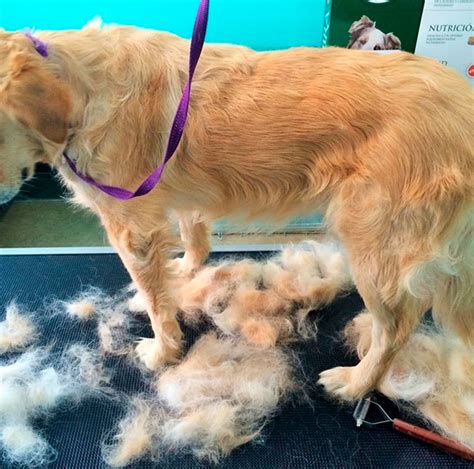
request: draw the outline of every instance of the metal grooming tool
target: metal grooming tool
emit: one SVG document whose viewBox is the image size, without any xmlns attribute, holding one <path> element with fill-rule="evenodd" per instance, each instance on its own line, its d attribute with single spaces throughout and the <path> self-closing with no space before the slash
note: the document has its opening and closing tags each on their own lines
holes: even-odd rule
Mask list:
<svg viewBox="0 0 474 469">
<path fill-rule="evenodd" d="M 378 425 L 387 424 L 391 424 L 392 428 L 400 432 L 427 443 L 444 451 L 461 457 L 474 462 L 474 451 L 460 443 L 442 436 L 434 432 L 409 423 L 397 418 L 392 418 L 378 402 L 376 402 L 369 396 L 358 401 L 353 414 L 357 427 L 365 426 L 372 428 Z M 367 416 L 371 406 L 375 406 L 381 416 L 379 420 L 368 420 Z"/>
</svg>

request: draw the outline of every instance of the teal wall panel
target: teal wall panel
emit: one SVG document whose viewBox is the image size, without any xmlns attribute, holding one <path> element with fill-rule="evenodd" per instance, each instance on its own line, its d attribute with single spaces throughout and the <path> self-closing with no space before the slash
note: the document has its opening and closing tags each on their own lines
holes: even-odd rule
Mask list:
<svg viewBox="0 0 474 469">
<path fill-rule="evenodd" d="M 45 0 L 38 1 L 26 0 L 0 0 L 0 27 L 10 31 L 31 27 L 39 29 L 78 29 L 95 16 L 101 16 L 104 22 L 125 24 L 170 31 L 185 37 L 190 37 L 199 0 L 136 0 L 132 2 L 121 0 L 77 0 L 73 1 Z M 327 0 L 293 0 L 289 2 L 282 0 L 210 0 L 208 42 L 226 42 L 246 45 L 261 50 L 276 49 L 302 45 L 313 46 L 320 46 L 322 41 L 324 18 Z"/>
</svg>

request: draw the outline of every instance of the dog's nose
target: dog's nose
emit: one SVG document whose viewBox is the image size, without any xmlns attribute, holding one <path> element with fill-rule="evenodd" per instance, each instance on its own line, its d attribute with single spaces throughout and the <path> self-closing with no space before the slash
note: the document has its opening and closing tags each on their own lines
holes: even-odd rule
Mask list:
<svg viewBox="0 0 474 469">
<path fill-rule="evenodd" d="M 26 168 L 26 167 L 22 169 L 21 173 L 21 177 L 22 181 L 24 181 L 29 178 L 30 172 L 29 168 Z"/>
</svg>

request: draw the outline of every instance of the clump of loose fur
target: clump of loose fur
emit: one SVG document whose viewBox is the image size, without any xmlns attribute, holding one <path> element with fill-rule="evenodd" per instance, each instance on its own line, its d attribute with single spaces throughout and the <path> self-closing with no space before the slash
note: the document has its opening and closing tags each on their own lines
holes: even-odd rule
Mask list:
<svg viewBox="0 0 474 469">
<path fill-rule="evenodd" d="M 109 378 L 95 352 L 81 345 L 73 345 L 64 352 L 63 356 L 58 356 L 43 348 L 31 349 L 13 360 L 0 364 L 0 447 L 4 453 L 6 460 L 29 467 L 44 466 L 53 461 L 57 453 L 33 426 L 32 421 L 38 417 L 44 417 L 64 405 L 78 402 L 88 395 L 102 391 Z"/>
<path fill-rule="evenodd" d="M 61 300 L 55 300 L 48 304 L 47 305 L 48 314 L 52 316 L 60 314 L 67 314 L 72 318 L 87 321 L 94 317 L 97 311 L 108 298 L 99 288 L 94 287 L 90 287 L 85 290 L 70 300 L 65 301 Z"/>
<path fill-rule="evenodd" d="M 128 410 L 125 417 L 119 422 L 117 432 L 113 439 L 112 443 L 103 447 L 103 455 L 105 460 L 110 466 L 117 467 L 122 467 L 127 465 L 146 454 L 152 452 L 157 432 L 156 429 L 157 424 L 161 419 L 157 418 L 157 402 L 143 396 L 133 396 L 128 403 Z"/>
<path fill-rule="evenodd" d="M 159 453 L 190 451 L 199 458 L 216 462 L 235 448 L 259 436 L 266 420 L 276 412 L 278 405 L 297 389 L 292 372 L 292 364 L 288 354 L 279 348 L 263 349 L 237 338 L 220 338 L 213 332 L 200 338 L 181 363 L 168 369 L 159 376 L 156 382 L 156 398 L 146 400 L 140 399 L 132 401 L 130 411 L 121 423 L 113 446 L 107 448 L 106 455 L 109 464 L 122 466 L 153 450 L 155 457 Z"/>
<path fill-rule="evenodd" d="M 22 421 L 20 422 L 10 422 L 0 427 L 0 444 L 8 460 L 14 463 L 19 463 L 26 467 L 45 467 L 54 461 L 57 456 L 56 452 L 42 436 L 29 425 Z"/>
<path fill-rule="evenodd" d="M 29 345 L 37 339 L 37 331 L 35 326 L 29 315 L 20 312 L 19 307 L 14 303 L 12 303 L 6 307 L 5 318 L 0 324 L 0 354 L 21 349 Z"/>
<path fill-rule="evenodd" d="M 96 306 L 93 300 L 87 298 L 83 298 L 83 299 L 72 302 L 67 305 L 67 310 L 70 315 L 78 317 L 79 319 L 86 320 L 90 319 L 96 311 Z"/>
<path fill-rule="evenodd" d="M 378 390 L 390 398 L 407 402 L 428 421 L 448 436 L 474 450 L 474 351 L 459 340 L 440 332 L 433 327 L 424 327 L 414 334 L 395 357 L 388 371 L 378 385 Z M 371 339 L 372 320 L 370 314 L 365 312 L 358 315 L 346 328 L 346 336 L 351 346 L 357 350 L 358 355 L 362 358 L 370 347 Z"/>
<path fill-rule="evenodd" d="M 74 383 L 74 385 L 82 395 L 101 393 L 110 391 L 108 386 L 111 378 L 110 372 L 106 369 L 102 358 L 95 350 L 80 344 L 73 344 L 64 351 L 61 360 L 60 371 L 67 381 Z"/>
<path fill-rule="evenodd" d="M 49 315 L 65 314 L 75 319 L 86 320 L 95 320 L 97 327 L 97 332 L 100 344 L 101 351 L 105 354 L 118 355 L 124 355 L 130 353 L 133 347 L 133 338 L 129 336 L 129 329 L 131 321 L 130 317 L 126 313 L 128 300 L 128 289 L 120 292 L 113 296 L 109 296 L 99 289 L 94 287 L 89 287 L 82 292 L 76 297 L 69 301 L 56 300 L 48 305 Z"/>
<path fill-rule="evenodd" d="M 252 343 L 263 346 L 274 346 L 278 340 L 288 339 L 297 333 L 303 336 L 310 335 L 305 327 L 305 320 L 309 311 L 332 301 L 338 292 L 350 287 L 351 283 L 342 252 L 334 245 L 309 241 L 299 246 L 286 248 L 280 253 L 266 262 L 257 262 L 252 260 L 228 261 L 201 269 L 191 281 L 182 284 L 177 293 L 178 305 L 186 320 L 194 322 L 204 315 L 210 317 L 217 327 L 226 334 L 241 334 Z"/>
<path fill-rule="evenodd" d="M 129 331 L 132 320 L 126 313 L 127 302 L 123 302 L 113 303 L 105 306 L 98 311 L 97 333 L 99 338 L 101 351 L 106 354 L 115 355 L 124 355 L 131 354 L 133 350 L 133 343 L 136 338 L 131 336 Z"/>
</svg>

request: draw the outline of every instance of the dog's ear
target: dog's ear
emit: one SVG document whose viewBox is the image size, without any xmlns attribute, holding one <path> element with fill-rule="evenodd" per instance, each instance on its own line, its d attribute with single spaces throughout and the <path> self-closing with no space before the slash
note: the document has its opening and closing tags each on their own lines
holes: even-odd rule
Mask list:
<svg viewBox="0 0 474 469">
<path fill-rule="evenodd" d="M 365 29 L 374 27 L 375 23 L 366 16 L 364 15 L 357 21 L 353 22 L 351 26 L 348 31 L 351 36 L 347 48 L 351 48 L 352 46 L 357 40 L 361 34 Z"/>
<path fill-rule="evenodd" d="M 375 23 L 366 16 L 364 15 L 357 21 L 353 22 L 350 28 L 349 29 L 349 33 L 352 37 L 356 36 L 356 37 L 360 35 L 363 30 L 369 28 L 373 27 Z"/>
<path fill-rule="evenodd" d="M 45 138 L 55 143 L 60 144 L 66 141 L 71 109 L 71 97 L 67 85 L 41 65 L 40 61 L 23 52 L 15 52 L 10 57 L 7 74 L 0 85 L 0 104 L 6 108 L 20 123 L 38 132 Z"/>
<path fill-rule="evenodd" d="M 385 49 L 390 50 L 401 49 L 401 42 L 399 38 L 392 33 L 389 33 L 384 36 Z"/>
</svg>

